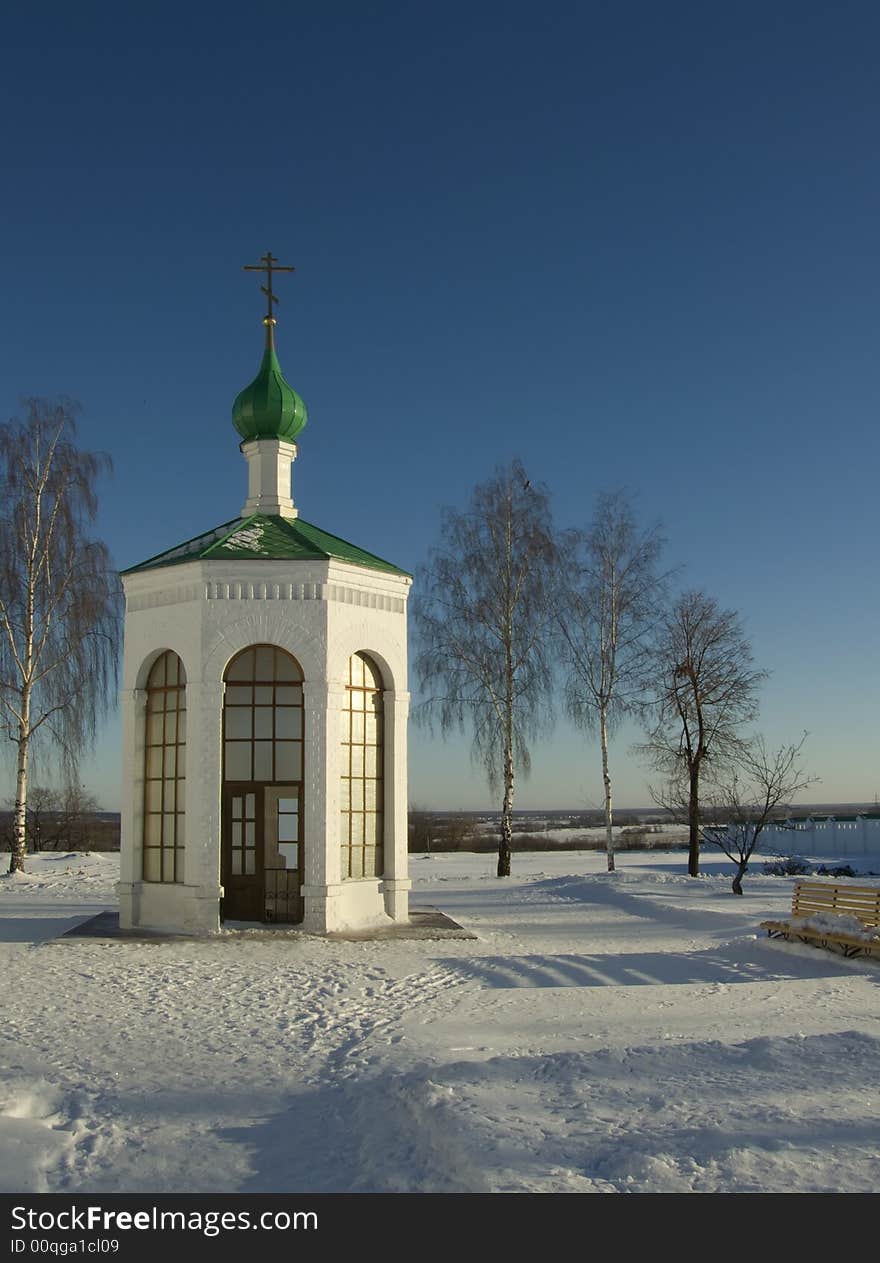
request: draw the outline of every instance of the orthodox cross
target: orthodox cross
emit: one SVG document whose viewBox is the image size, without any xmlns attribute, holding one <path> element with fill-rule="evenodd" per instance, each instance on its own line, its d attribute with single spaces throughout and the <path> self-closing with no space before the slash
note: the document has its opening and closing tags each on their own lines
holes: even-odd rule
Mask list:
<svg viewBox="0 0 880 1263">
<path fill-rule="evenodd" d="M 279 265 L 277 258 L 268 251 L 262 256 L 259 265 L 243 265 L 243 270 L 267 273 L 267 285 L 261 285 L 261 292 L 267 296 L 267 312 L 264 321 L 270 329 L 275 322 L 273 314 L 273 305 L 279 301 L 278 297 L 272 290 L 272 278 L 273 272 L 294 272 L 296 268 Z"/>
</svg>

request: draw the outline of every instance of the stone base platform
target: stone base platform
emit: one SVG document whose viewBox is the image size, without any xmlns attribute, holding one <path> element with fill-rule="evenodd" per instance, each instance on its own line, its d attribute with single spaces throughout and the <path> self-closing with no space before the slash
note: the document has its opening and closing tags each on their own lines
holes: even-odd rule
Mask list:
<svg viewBox="0 0 880 1263">
<path fill-rule="evenodd" d="M 225 923 L 219 934 L 199 937 L 155 931 L 119 929 L 119 913 L 112 911 L 102 912 L 67 931 L 55 941 L 83 939 L 153 943 L 181 940 L 215 942 L 292 939 L 307 937 L 319 937 L 337 941 L 363 942 L 368 941 L 434 939 L 456 939 L 473 940 L 478 937 L 435 908 L 424 906 L 410 908 L 409 923 L 396 922 L 369 929 L 333 932 L 326 935 L 308 935 L 298 926 L 240 922 Z"/>
</svg>

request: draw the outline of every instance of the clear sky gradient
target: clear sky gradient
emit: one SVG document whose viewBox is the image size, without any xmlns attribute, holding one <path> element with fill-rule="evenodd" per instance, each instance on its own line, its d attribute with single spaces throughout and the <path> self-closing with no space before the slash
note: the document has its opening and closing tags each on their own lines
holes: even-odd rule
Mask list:
<svg viewBox="0 0 880 1263">
<path fill-rule="evenodd" d="M 21 396 L 64 393 L 82 401 L 81 445 L 111 452 L 116 475 L 102 487 L 99 530 L 124 568 L 238 514 L 247 478 L 230 420 L 230 404 L 260 363 L 262 302 L 254 277 L 240 271 L 269 248 L 298 272 L 279 281 L 278 357 L 310 410 L 294 475 L 294 498 L 306 519 L 416 572 L 436 538 L 441 505 L 464 505 L 472 487 L 515 454 L 550 489 L 560 525 L 584 524 L 600 489 L 630 487 L 645 521 L 664 521 L 670 565 L 744 615 L 758 662 L 773 673 L 763 692 L 761 726 L 770 741 L 795 740 L 806 729 L 815 800 L 871 800 L 880 790 L 876 732 L 880 712 L 877 470 L 880 391 L 880 76 L 880 10 L 875 3 L 806 3 L 767 4 L 411 3 L 17 6 L 5 14 L 2 65 L 3 168 L 0 416 L 15 414 Z M 581 806 L 601 800 L 597 747 L 560 721 L 518 794 L 520 807 Z M 462 740 L 445 743 L 412 732 L 410 800 L 431 807 L 471 808 L 492 802 Z M 84 776 L 109 809 L 119 806 L 119 721 L 109 724 Z M 647 775 L 629 754 L 630 730 L 616 740 L 612 765 L 620 804 L 648 802 Z"/>
</svg>

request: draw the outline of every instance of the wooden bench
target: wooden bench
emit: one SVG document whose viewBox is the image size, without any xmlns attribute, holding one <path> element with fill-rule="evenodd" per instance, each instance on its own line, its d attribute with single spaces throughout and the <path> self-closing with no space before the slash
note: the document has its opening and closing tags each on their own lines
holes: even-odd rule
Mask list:
<svg viewBox="0 0 880 1263">
<path fill-rule="evenodd" d="M 770 937 L 782 937 L 815 944 L 831 949 L 839 948 L 846 957 L 880 954 L 880 885 L 861 885 L 814 880 L 796 882 L 792 902 L 792 920 L 763 921 L 760 928 L 767 930 Z M 851 922 L 847 924 L 844 918 L 855 918 L 865 929 L 877 931 L 875 937 L 862 936 Z M 810 925 L 808 918 L 822 918 L 822 923 Z M 838 929 L 833 923 L 833 918 L 840 918 L 841 925 Z"/>
</svg>

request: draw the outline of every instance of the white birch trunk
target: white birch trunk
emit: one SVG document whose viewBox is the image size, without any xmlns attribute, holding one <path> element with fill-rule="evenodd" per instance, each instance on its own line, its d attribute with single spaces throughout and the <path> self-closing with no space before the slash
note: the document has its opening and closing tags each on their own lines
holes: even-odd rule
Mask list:
<svg viewBox="0 0 880 1263">
<path fill-rule="evenodd" d="M 613 833 L 612 787 L 608 762 L 608 745 L 606 708 L 602 707 L 600 713 L 600 728 L 603 782 L 604 786 L 604 803 L 607 859 L 607 870 L 611 872 L 615 871 L 615 863 Z"/>
<path fill-rule="evenodd" d="M 16 792 L 14 808 L 13 835 L 9 872 L 24 872 L 26 847 L 26 826 L 28 751 L 30 712 L 30 690 L 26 689 L 22 698 L 22 714 L 19 726 L 16 784 Z"/>
</svg>

